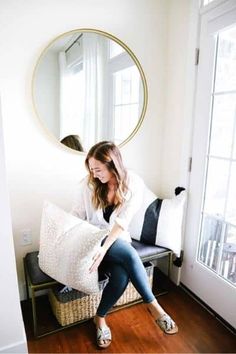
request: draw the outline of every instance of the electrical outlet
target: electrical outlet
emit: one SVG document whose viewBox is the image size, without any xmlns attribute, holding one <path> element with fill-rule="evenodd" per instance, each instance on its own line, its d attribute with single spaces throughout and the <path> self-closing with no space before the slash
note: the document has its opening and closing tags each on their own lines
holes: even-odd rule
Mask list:
<svg viewBox="0 0 236 354">
<path fill-rule="evenodd" d="M 21 231 L 21 245 L 23 246 L 32 244 L 32 234 L 31 229 L 25 229 Z"/>
</svg>

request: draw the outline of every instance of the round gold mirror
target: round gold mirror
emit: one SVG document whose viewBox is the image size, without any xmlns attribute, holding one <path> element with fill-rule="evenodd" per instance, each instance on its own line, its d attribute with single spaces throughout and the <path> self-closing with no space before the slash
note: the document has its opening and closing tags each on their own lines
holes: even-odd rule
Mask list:
<svg viewBox="0 0 236 354">
<path fill-rule="evenodd" d="M 90 147 L 99 141 L 110 140 L 121 146 L 127 142 L 137 131 L 141 124 L 146 111 L 147 101 L 147 86 L 143 71 L 136 57 L 127 46 L 118 39 L 106 32 L 89 29 L 79 29 L 62 34 L 51 42 L 42 53 L 35 68 L 33 78 L 33 99 L 36 113 L 49 131 L 58 141 L 75 150 L 82 151 L 88 151 Z"/>
</svg>

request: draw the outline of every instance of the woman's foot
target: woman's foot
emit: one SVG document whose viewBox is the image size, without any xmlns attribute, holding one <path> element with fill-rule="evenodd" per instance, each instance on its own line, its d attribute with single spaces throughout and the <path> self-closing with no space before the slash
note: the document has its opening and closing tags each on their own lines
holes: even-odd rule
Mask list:
<svg viewBox="0 0 236 354">
<path fill-rule="evenodd" d="M 148 305 L 148 309 L 151 313 L 155 320 L 155 321 L 157 324 L 165 333 L 170 334 L 174 334 L 178 332 L 178 328 L 174 321 L 171 318 L 164 310 L 159 304 L 156 299 L 149 303 Z"/>
<path fill-rule="evenodd" d="M 110 329 L 107 325 L 105 319 L 105 318 L 97 316 L 94 317 L 94 322 L 96 326 L 97 330 L 97 345 L 101 348 L 107 348 L 111 343 L 112 338 Z"/>
<path fill-rule="evenodd" d="M 160 317 L 156 319 L 156 322 L 161 329 L 167 334 L 174 334 L 178 332 L 178 328 L 174 321 L 171 318 L 168 314 L 164 313 L 164 314 L 160 316 Z"/>
</svg>

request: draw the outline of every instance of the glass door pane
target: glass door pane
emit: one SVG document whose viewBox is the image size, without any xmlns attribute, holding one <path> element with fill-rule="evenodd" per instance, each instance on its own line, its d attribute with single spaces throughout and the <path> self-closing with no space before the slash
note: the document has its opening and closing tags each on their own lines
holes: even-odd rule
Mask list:
<svg viewBox="0 0 236 354">
<path fill-rule="evenodd" d="M 204 199 L 202 208 L 201 233 L 198 256 L 198 261 L 202 263 L 223 278 L 236 286 L 236 26 L 218 33 L 215 39 L 216 46 L 215 53 L 215 74 L 213 79 L 211 119 L 211 123 L 208 146 L 208 152 L 206 156 L 206 171 Z"/>
<path fill-rule="evenodd" d="M 215 91 L 218 92 L 236 90 L 236 28 L 235 26 L 227 30 L 220 32 L 219 37 L 219 42 L 217 54 L 217 69 L 216 76 Z"/>
<path fill-rule="evenodd" d="M 227 225 L 226 238 L 223 248 L 222 260 L 220 266 L 220 272 L 221 276 L 222 276 L 229 281 L 234 284 L 236 284 L 236 227 L 231 225 Z"/>
<path fill-rule="evenodd" d="M 213 116 L 211 128 L 211 134 L 210 155 L 213 156 L 226 157 L 230 157 L 232 147 L 233 139 L 234 120 L 235 110 L 236 94 L 220 93 L 222 94 L 215 95 L 214 99 L 213 112 Z"/>
</svg>

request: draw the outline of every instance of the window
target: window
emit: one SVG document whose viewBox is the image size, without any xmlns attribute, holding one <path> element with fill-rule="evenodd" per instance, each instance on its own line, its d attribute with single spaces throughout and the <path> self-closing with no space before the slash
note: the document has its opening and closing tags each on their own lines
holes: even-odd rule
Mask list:
<svg viewBox="0 0 236 354">
<path fill-rule="evenodd" d="M 135 126 L 138 118 L 139 112 L 139 74 L 138 70 L 136 66 L 132 66 L 125 69 L 119 71 L 113 74 L 114 99 L 113 104 L 113 118 L 115 123 L 114 126 L 114 136 L 115 140 L 119 143 L 123 141 L 129 135 L 130 131 L 130 126 Z"/>
<path fill-rule="evenodd" d="M 110 123 L 111 139 L 115 141 L 118 144 L 125 140 L 129 135 L 131 131 L 130 127 L 135 127 L 140 115 L 140 108 L 142 105 L 142 99 L 140 87 L 141 83 L 140 74 L 137 67 L 131 59 L 128 53 L 124 50 L 120 50 L 121 46 L 119 46 L 115 43 L 111 43 L 109 53 L 110 53 L 109 68 L 109 83 L 110 105 L 109 109 L 111 118 Z M 119 52 L 116 49 L 118 46 Z"/>
<path fill-rule="evenodd" d="M 212 91 L 211 116 L 211 124 L 207 157 L 207 168 L 205 184 L 205 191 L 202 215 L 201 235 L 198 260 L 224 278 L 228 281 L 236 285 L 236 179 L 236 26 L 220 32 L 216 35 L 215 64 L 215 72 Z"/>
</svg>

